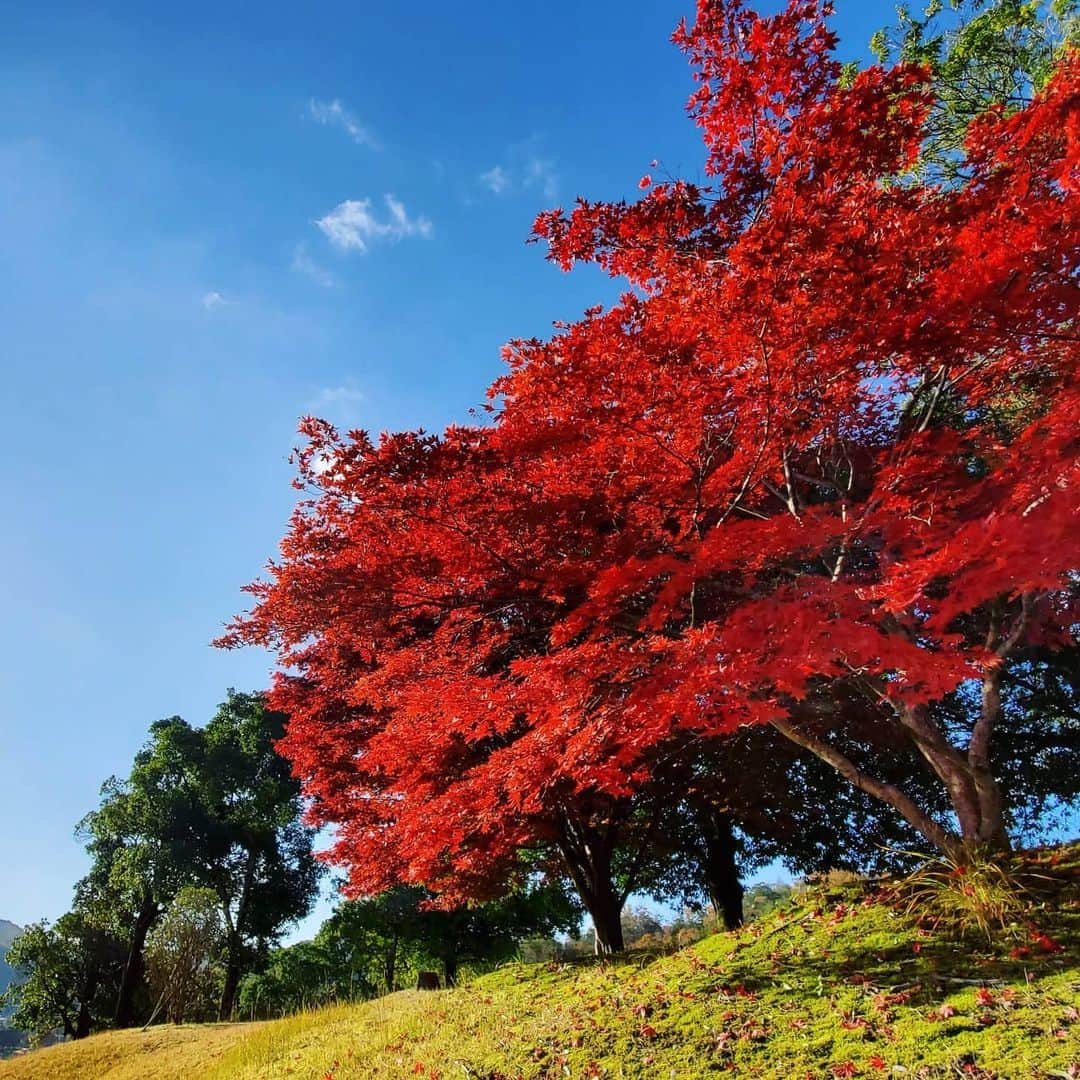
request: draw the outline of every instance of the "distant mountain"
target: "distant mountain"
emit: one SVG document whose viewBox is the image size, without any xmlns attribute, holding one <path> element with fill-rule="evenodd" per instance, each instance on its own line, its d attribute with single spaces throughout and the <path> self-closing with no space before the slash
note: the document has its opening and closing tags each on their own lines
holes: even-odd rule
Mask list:
<svg viewBox="0 0 1080 1080">
<path fill-rule="evenodd" d="M 0 993 L 6 990 L 15 977 L 15 972 L 6 961 L 7 950 L 24 929 L 8 920 L 0 919 Z M 8 1027 L 11 1008 L 0 1008 L 0 1061 L 28 1045 L 25 1033 Z"/>
<path fill-rule="evenodd" d="M 9 921 L 0 919 L 0 993 L 7 989 L 14 977 L 14 971 L 6 962 L 6 951 L 22 931 L 22 928 Z M 3 1011 L 0 1011 L 0 1016 L 4 1015 Z"/>
</svg>

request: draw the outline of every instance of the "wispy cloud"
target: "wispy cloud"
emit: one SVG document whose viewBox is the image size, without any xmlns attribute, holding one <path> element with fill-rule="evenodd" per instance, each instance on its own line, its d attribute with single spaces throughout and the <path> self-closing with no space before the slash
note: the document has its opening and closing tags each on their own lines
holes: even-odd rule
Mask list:
<svg viewBox="0 0 1080 1080">
<path fill-rule="evenodd" d="M 341 404 L 355 404 L 365 400 L 366 395 L 350 381 L 344 384 L 320 389 L 311 405 L 318 406 Z"/>
<path fill-rule="evenodd" d="M 232 304 L 234 301 L 227 300 L 220 291 L 208 291 L 201 297 L 201 303 L 205 310 L 212 311 L 218 308 Z"/>
<path fill-rule="evenodd" d="M 497 195 L 501 194 L 510 186 L 510 177 L 506 169 L 499 165 L 495 165 L 493 168 L 481 174 L 480 178 L 491 191 Z"/>
<path fill-rule="evenodd" d="M 363 127 L 352 112 L 338 99 L 323 101 L 313 98 L 309 102 L 309 112 L 313 120 L 321 125 L 337 127 L 346 132 L 353 142 L 359 145 L 366 145 L 373 148 L 377 147 L 376 141 L 367 129 Z"/>
<path fill-rule="evenodd" d="M 327 288 L 332 287 L 335 282 L 333 274 L 318 263 L 310 256 L 304 244 L 300 243 L 294 249 L 291 266 L 294 271 L 310 278 L 318 284 Z"/>
<path fill-rule="evenodd" d="M 525 166 L 524 187 L 528 189 L 539 188 L 546 199 L 556 199 L 558 194 L 559 179 L 553 160 L 532 155 L 527 161 Z"/>
<path fill-rule="evenodd" d="M 545 199 L 554 200 L 559 196 L 559 177 L 555 160 L 542 155 L 536 148 L 540 140 L 537 135 L 508 147 L 505 159 L 479 175 L 480 182 L 496 196 L 527 192 L 539 191 Z"/>
<path fill-rule="evenodd" d="M 411 217 L 402 202 L 391 194 L 385 194 L 384 201 L 388 215 L 380 218 L 373 209 L 371 199 L 346 200 L 314 223 L 333 245 L 344 251 L 367 252 L 373 242 L 381 240 L 396 241 L 409 236 L 429 237 L 433 230 L 432 222 L 424 216 Z"/>
<path fill-rule="evenodd" d="M 346 379 L 342 384 L 321 387 L 306 403 L 306 408 L 313 414 L 340 424 L 351 424 L 358 420 L 360 407 L 367 399 L 367 394 L 351 379 Z"/>
</svg>

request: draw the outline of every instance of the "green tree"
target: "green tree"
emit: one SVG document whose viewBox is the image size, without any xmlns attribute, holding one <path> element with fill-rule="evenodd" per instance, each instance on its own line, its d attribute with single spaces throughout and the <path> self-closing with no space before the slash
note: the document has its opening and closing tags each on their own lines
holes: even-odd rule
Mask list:
<svg viewBox="0 0 1080 1080">
<path fill-rule="evenodd" d="M 85 904 L 64 915 L 51 926 L 44 921 L 28 926 L 13 943 L 7 953 L 7 961 L 16 972 L 16 979 L 0 998 L 0 1003 L 11 1008 L 11 1025 L 29 1033 L 35 1043 L 57 1028 L 70 1038 L 84 1038 L 108 1014 L 116 991 L 112 977 L 120 968 L 124 948 L 109 926 L 105 912 Z"/>
<path fill-rule="evenodd" d="M 322 941 L 304 941 L 272 950 L 261 970 L 249 973 L 242 978 L 238 993 L 238 1012 L 245 1017 L 280 1017 L 308 1008 L 337 1001 L 355 1001 L 375 996 L 379 989 L 378 985 L 368 981 L 350 965 L 349 959 L 328 948 Z"/>
<path fill-rule="evenodd" d="M 155 1011 L 163 1010 L 169 1022 L 180 1024 L 186 1019 L 207 1019 L 214 1004 L 213 998 L 219 982 L 219 959 L 224 933 L 218 896 L 213 890 L 188 886 L 178 892 L 164 915 L 150 932 L 146 942 L 146 961 L 148 982 L 157 999 Z"/>
<path fill-rule="evenodd" d="M 1080 21 L 1074 0 L 930 0 L 919 17 L 905 5 L 899 5 L 897 26 L 877 31 L 870 47 L 881 62 L 902 61 L 925 65 L 930 72 L 935 98 L 917 171 L 952 182 L 963 176 L 964 142 L 971 122 L 994 105 L 1012 111 L 1023 107 L 1046 81 L 1067 44 L 1080 44 Z"/>
<path fill-rule="evenodd" d="M 197 755 L 199 735 L 177 716 L 153 724 L 150 743 L 137 753 L 129 776 L 124 782 L 113 776 L 103 784 L 101 805 L 81 821 L 76 832 L 83 838 L 93 863 L 83 886 L 112 896 L 119 917 L 126 922 L 122 935 L 127 947 L 112 1020 L 119 1027 L 131 1026 L 140 1010 L 137 999 L 144 984 L 144 946 L 149 932 L 181 886 L 195 879 L 206 858 L 205 845 L 195 841 L 205 834 L 204 809 L 189 780 L 190 765 Z"/>
<path fill-rule="evenodd" d="M 204 816 L 206 860 L 197 877 L 218 895 L 225 927 L 225 973 L 219 1012 L 224 1019 L 233 1013 L 241 975 L 275 942 L 286 926 L 307 914 L 314 901 L 322 868 L 313 855 L 314 831 L 301 823 L 300 785 L 274 747 L 285 731 L 286 716 L 268 709 L 262 694 L 242 694 L 232 690 L 202 732 L 190 783 L 197 789 Z"/>
<path fill-rule="evenodd" d="M 79 825 L 93 860 L 86 887 L 111 893 L 117 910 L 126 913 L 127 923 L 123 936 L 128 947 L 113 1013 L 117 1026 L 131 1025 L 139 1011 L 137 998 L 144 983 L 144 949 L 148 934 L 182 887 L 196 884 L 214 891 L 225 929 L 224 972 L 219 1009 L 222 1017 L 232 1014 L 240 976 L 270 949 L 286 925 L 307 913 L 316 896 L 320 869 L 313 853 L 314 831 L 302 825 L 299 785 L 273 747 L 284 731 L 285 716 L 267 709 L 262 695 L 230 692 L 205 728 L 194 727 L 177 715 L 152 724 L 148 743 L 138 752 L 127 780 L 110 779 L 103 788 L 102 804 Z"/>
</svg>

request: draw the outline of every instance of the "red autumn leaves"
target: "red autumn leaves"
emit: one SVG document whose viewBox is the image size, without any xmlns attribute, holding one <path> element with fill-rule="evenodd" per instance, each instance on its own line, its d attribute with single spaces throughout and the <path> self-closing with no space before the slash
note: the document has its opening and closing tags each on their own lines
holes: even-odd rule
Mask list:
<svg viewBox="0 0 1080 1080">
<path fill-rule="evenodd" d="M 712 0 L 675 36 L 696 69 L 690 112 L 703 131 L 710 188 L 643 178 L 637 203 L 589 203 L 541 214 L 535 228 L 559 266 L 593 261 L 631 288 L 610 310 L 594 309 L 547 340 L 514 341 L 507 349 L 508 373 L 493 385 L 494 425 L 369 437 L 306 420 L 299 481 L 311 496 L 299 506 L 267 580 L 251 587 L 256 603 L 222 641 L 272 646 L 282 662 L 272 701 L 293 718 L 284 744 L 321 820 L 339 825 L 334 853 L 361 892 L 418 880 L 457 897 L 490 895 L 521 871 L 520 852 L 553 841 L 565 818 L 602 821 L 610 805 L 646 787 L 666 747 L 689 736 L 719 740 L 742 724 L 769 724 L 844 771 L 850 764 L 829 740 L 830 724 L 861 699 L 868 719 L 900 730 L 949 792 L 960 826 L 955 835 L 887 785 L 869 786 L 936 844 L 1003 842 L 1004 801 L 989 770 L 996 672 L 1027 642 L 1059 643 L 1076 612 L 1067 587 L 1076 568 L 1078 221 L 1078 59 L 1069 51 L 1043 91 L 1015 113 L 990 112 L 971 127 L 964 180 L 949 188 L 902 175 L 917 157 L 933 95 L 923 69 L 869 69 L 843 85 L 821 6 L 795 2 L 780 16 L 761 19 L 738 3 Z M 956 748 L 933 720 L 931 704 L 968 679 L 989 689 L 972 748 Z"/>
</svg>

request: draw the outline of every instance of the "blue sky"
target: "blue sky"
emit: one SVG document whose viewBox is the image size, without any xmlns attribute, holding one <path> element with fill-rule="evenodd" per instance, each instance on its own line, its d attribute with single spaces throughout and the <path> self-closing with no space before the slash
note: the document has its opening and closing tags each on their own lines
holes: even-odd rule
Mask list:
<svg viewBox="0 0 1080 1080">
<path fill-rule="evenodd" d="M 288 458 L 298 416 L 312 411 L 350 428 L 438 427 L 466 417 L 499 369 L 499 346 L 511 337 L 543 334 L 615 292 L 591 270 L 563 276 L 524 241 L 538 209 L 590 198 L 632 197 L 644 171 L 699 177 L 701 156 L 694 128 L 683 116 L 690 71 L 667 39 L 690 0 L 485 5 L 333 3 L 306 8 L 272 1 L 264 5 L 4 3 L 0 56 L 0 401 L 6 438 L 5 517 L 0 543 L 0 916 L 22 923 L 63 913 L 86 860 L 72 832 L 109 774 L 125 774 L 153 719 L 174 714 L 202 723 L 228 688 L 264 687 L 271 660 L 263 653 L 219 653 L 208 643 L 244 601 L 239 590 L 274 552 L 293 500 Z M 893 17 L 888 0 L 837 0 L 842 59 L 860 57 L 873 30 Z"/>
</svg>

